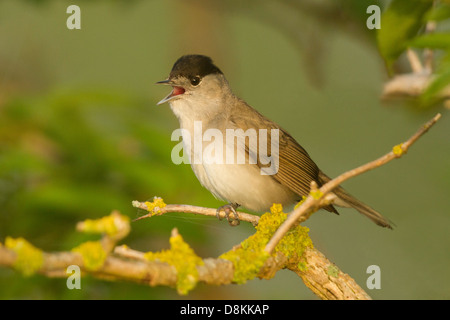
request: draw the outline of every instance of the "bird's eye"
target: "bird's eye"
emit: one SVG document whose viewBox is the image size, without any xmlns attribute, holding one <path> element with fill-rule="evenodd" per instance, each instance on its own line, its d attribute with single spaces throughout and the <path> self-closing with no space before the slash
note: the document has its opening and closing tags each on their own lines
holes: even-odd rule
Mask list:
<svg viewBox="0 0 450 320">
<path fill-rule="evenodd" d="M 200 82 L 200 77 L 198 76 L 194 76 L 196 77 L 192 77 L 190 80 L 190 82 L 193 86 L 197 86 Z"/>
</svg>

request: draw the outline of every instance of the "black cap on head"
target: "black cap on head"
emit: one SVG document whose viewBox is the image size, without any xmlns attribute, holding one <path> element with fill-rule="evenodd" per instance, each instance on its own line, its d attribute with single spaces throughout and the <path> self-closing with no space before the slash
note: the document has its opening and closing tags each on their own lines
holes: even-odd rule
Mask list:
<svg viewBox="0 0 450 320">
<path fill-rule="evenodd" d="M 169 78 L 173 79 L 179 76 L 185 77 L 189 79 L 193 77 L 198 76 L 202 78 L 207 75 L 212 74 L 223 74 L 221 70 L 216 66 L 213 63 L 211 58 L 207 56 L 201 55 L 184 55 L 176 61 L 170 73 Z"/>
</svg>

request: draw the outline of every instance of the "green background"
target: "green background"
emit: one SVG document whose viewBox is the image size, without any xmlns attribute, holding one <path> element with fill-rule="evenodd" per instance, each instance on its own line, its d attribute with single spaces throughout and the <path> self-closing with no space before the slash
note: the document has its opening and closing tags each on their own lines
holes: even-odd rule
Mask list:
<svg viewBox="0 0 450 320">
<path fill-rule="evenodd" d="M 168 88 L 155 86 L 155 82 L 166 78 L 175 60 L 183 54 L 196 53 L 210 55 L 227 77 L 234 92 L 262 113 L 277 122 L 299 141 L 323 171 L 332 177 L 376 158 L 406 139 L 438 111 L 444 115 L 435 127 L 413 146 L 405 157 L 345 183 L 347 190 L 391 219 L 398 226 L 392 231 L 378 227 L 352 209 L 341 209 L 340 217 L 321 210 L 306 222 L 315 246 L 366 289 L 367 266 L 378 265 L 381 269 L 381 290 L 366 290 L 375 299 L 450 299 L 449 253 L 450 135 L 448 111 L 439 106 L 429 109 L 418 109 L 403 101 L 381 102 L 380 95 L 388 75 L 375 43 L 375 31 L 366 29 L 366 7 L 374 1 L 303 1 L 297 6 L 291 1 L 224 1 L 32 1 L 2 0 L 0 4 L 0 243 L 8 236 L 23 237 L 44 251 L 63 251 L 96 237 L 75 233 L 75 223 L 81 220 L 105 216 L 116 209 L 133 219 L 143 214 L 130 206 L 132 200 L 147 200 L 159 195 L 167 202 L 217 207 L 223 204 L 201 187 L 188 165 L 177 166 L 171 162 L 170 153 L 173 146 L 170 136 L 178 124 L 168 105 L 155 106 L 168 92 Z M 179 296 L 172 288 L 155 288 L 120 282 L 111 283 L 87 277 L 82 279 L 82 290 L 67 290 L 65 279 L 51 279 L 40 276 L 26 278 L 10 269 L 0 268 L 0 299 L 318 299 L 293 272 L 281 270 L 273 280 L 253 280 L 244 285 L 212 287 L 201 284 L 186 296 Z M 171 229 L 175 226 L 200 257 L 217 257 L 253 233 L 253 228 L 243 223 L 233 228 L 215 219 L 184 214 L 170 214 L 132 223 L 132 232 L 122 241 L 134 249 L 143 251 L 167 249 Z M 75 3 L 81 7 L 81 30 L 68 30 L 66 7 Z"/>
</svg>

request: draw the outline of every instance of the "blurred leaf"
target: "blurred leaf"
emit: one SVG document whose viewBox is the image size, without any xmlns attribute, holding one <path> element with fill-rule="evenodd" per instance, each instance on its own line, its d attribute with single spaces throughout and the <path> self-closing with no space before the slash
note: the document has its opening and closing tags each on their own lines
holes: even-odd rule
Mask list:
<svg viewBox="0 0 450 320">
<path fill-rule="evenodd" d="M 377 36 L 378 46 L 381 54 L 384 59 L 389 70 L 398 57 L 406 48 L 409 40 L 413 38 L 424 24 L 424 20 L 423 18 L 432 5 L 432 0 L 393 0 L 387 9 L 382 15 L 381 20 L 381 29 L 378 30 Z"/>
<path fill-rule="evenodd" d="M 431 34 L 427 34 L 419 36 L 413 39 L 409 42 L 409 46 L 422 48 L 439 49 L 443 49 L 450 48 L 450 33 L 429 33 Z"/>
<path fill-rule="evenodd" d="M 435 74 L 435 77 L 433 81 L 427 88 L 421 97 L 421 103 L 426 106 L 438 102 L 442 99 L 441 92 L 442 90 L 450 85 L 450 51 L 447 51 L 445 56 L 441 60 L 438 65 L 438 69 Z"/>
<path fill-rule="evenodd" d="M 446 4 L 441 4 L 441 5 L 434 7 L 431 9 L 429 11 L 425 16 L 425 20 L 430 21 L 442 21 L 447 19 L 450 18 L 450 6 Z M 450 5 L 450 0 L 449 3 Z"/>
<path fill-rule="evenodd" d="M 174 145 L 161 123 L 165 122 L 163 117 L 155 117 L 156 110 L 149 110 L 147 102 L 126 93 L 115 90 L 90 90 L 60 90 L 38 97 L 19 97 L 9 100 L 2 106 L 0 120 L 0 204 L 6 214 L 0 215 L 0 239 L 9 234 L 42 234 L 41 230 L 51 221 L 60 230 L 73 230 L 73 222 L 88 217 L 97 217 L 108 213 L 114 209 L 134 214 L 135 210 L 130 206 L 131 200 L 146 200 L 156 195 L 182 202 L 187 201 L 201 189 L 197 180 L 187 178 L 187 173 L 192 174 L 188 166 L 177 166 L 171 163 L 171 150 Z M 58 239 L 59 243 L 65 239 Z"/>
<path fill-rule="evenodd" d="M 436 100 L 441 90 L 450 85 L 450 71 L 440 74 L 438 74 L 433 82 L 428 86 L 427 90 L 423 94 L 425 101 Z"/>
</svg>

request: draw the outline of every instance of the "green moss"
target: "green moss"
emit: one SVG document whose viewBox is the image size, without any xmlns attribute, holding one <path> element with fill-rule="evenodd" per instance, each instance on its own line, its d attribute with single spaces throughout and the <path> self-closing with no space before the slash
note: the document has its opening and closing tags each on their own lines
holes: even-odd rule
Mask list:
<svg viewBox="0 0 450 320">
<path fill-rule="evenodd" d="M 156 260 L 167 263 L 175 267 L 177 274 L 177 283 L 176 285 L 178 293 L 184 295 L 186 294 L 195 287 L 198 280 L 198 275 L 197 266 L 204 264 L 201 258 L 197 256 L 190 246 L 184 241 L 180 234 L 170 237 L 170 249 L 155 253 L 149 252 L 145 254 L 145 258 L 151 261 Z"/>
<path fill-rule="evenodd" d="M 233 281 L 237 283 L 244 283 L 248 280 L 255 278 L 269 256 L 264 249 L 266 245 L 280 225 L 286 220 L 287 214 L 283 212 L 281 204 L 274 204 L 271 208 L 271 212 L 262 215 L 256 228 L 256 233 L 242 242 L 239 248 L 234 249 L 221 255 L 219 258 L 231 261 L 234 266 L 234 277 Z M 299 225 L 292 228 L 281 240 L 275 248 L 271 256 L 276 256 L 278 252 L 282 253 L 287 259 L 286 263 L 290 264 L 294 263 L 303 268 L 307 267 L 301 264 L 304 250 L 308 247 L 312 247 L 312 242 L 308 234 L 309 229 Z"/>
<path fill-rule="evenodd" d="M 327 269 L 327 274 L 330 276 L 337 278 L 339 274 L 339 269 L 334 265 L 330 265 Z"/>
<path fill-rule="evenodd" d="M 40 269 L 44 261 L 43 252 L 39 249 L 35 247 L 23 238 L 18 238 L 6 237 L 5 242 L 5 247 L 14 251 L 17 255 L 16 259 L 14 263 L 14 267 L 21 272 L 26 276 L 30 276 Z"/>
<path fill-rule="evenodd" d="M 300 261 L 297 265 L 298 270 L 302 272 L 306 272 L 308 269 L 307 265 L 305 261 Z"/>
<path fill-rule="evenodd" d="M 83 261 L 84 267 L 89 270 L 97 270 L 102 267 L 107 256 L 107 255 L 100 241 L 88 241 L 83 243 L 77 247 L 72 249 L 72 252 L 80 253 L 82 257 Z"/>
<path fill-rule="evenodd" d="M 240 247 L 225 253 L 218 257 L 232 262 L 234 266 L 234 275 L 233 280 L 235 283 L 242 284 L 249 280 L 255 278 L 269 256 L 264 250 L 264 246 L 260 244 L 258 239 L 252 238 L 252 236 L 242 242 Z"/>
</svg>

